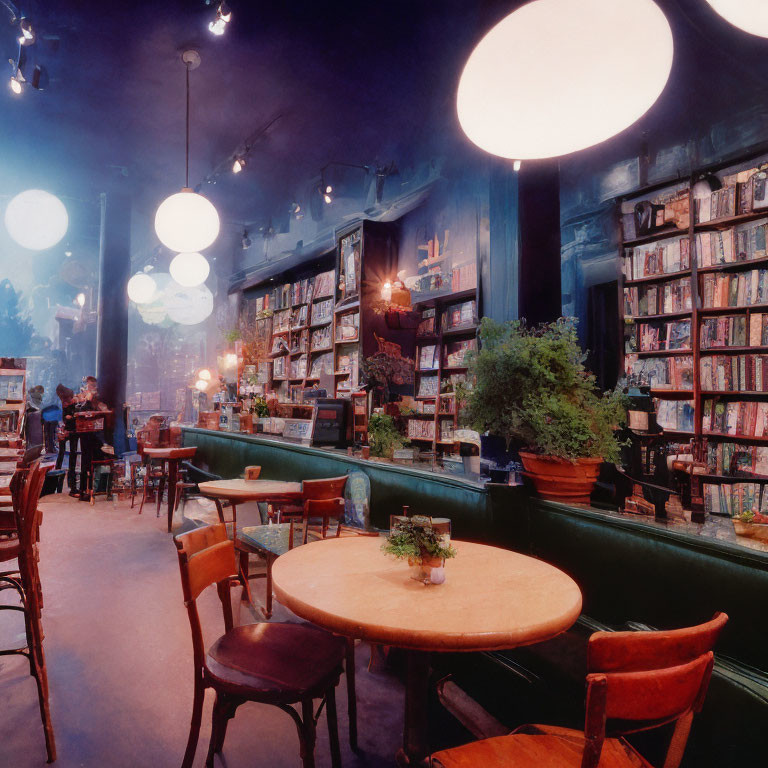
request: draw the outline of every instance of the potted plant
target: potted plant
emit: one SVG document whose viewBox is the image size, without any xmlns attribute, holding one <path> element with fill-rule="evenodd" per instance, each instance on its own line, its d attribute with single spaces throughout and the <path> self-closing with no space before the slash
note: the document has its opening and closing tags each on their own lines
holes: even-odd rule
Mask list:
<svg viewBox="0 0 768 768">
<path fill-rule="evenodd" d="M 432 578 L 432 569 L 442 569 L 445 560 L 456 556 L 456 550 L 450 546 L 444 534 L 434 527 L 430 518 L 416 516 L 408 518 L 398 518 L 381 549 L 396 558 L 406 560 L 414 570 L 413 578 L 420 581 L 442 583 L 444 575 L 440 573 L 443 578 Z"/>
<path fill-rule="evenodd" d="M 617 462 L 621 443 L 614 432 L 625 419 L 624 396 L 618 391 L 601 394 L 597 389 L 595 376 L 584 368 L 584 355 L 578 343 L 575 319 L 563 319 L 529 329 L 522 320 L 500 324 L 485 317 L 480 326 L 480 349 L 469 356 L 469 376 L 475 379 L 475 386 L 466 393 L 468 417 L 476 430 L 501 436 L 518 450 L 524 467 L 540 495 L 549 499 L 587 503 L 603 461 Z"/>
<path fill-rule="evenodd" d="M 408 440 L 398 431 L 394 420 L 389 414 L 374 412 L 370 417 L 368 424 L 368 440 L 370 448 L 370 455 L 375 457 L 391 459 L 395 449 L 402 448 L 408 444 Z"/>
</svg>

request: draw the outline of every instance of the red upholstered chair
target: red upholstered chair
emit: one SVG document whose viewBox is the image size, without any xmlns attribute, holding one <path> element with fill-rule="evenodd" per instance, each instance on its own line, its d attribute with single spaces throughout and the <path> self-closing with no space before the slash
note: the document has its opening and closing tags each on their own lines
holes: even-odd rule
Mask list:
<svg viewBox="0 0 768 768">
<path fill-rule="evenodd" d="M 216 692 L 211 739 L 206 765 L 212 767 L 214 754 L 222 749 L 228 721 L 233 717 L 239 705 L 247 701 L 270 704 L 286 712 L 298 728 L 303 767 L 314 767 L 315 724 L 314 699 L 323 699 L 326 707 L 332 764 L 336 768 L 341 765 L 335 696 L 347 648 L 346 641 L 318 628 L 302 624 L 262 623 L 234 627 L 230 595 L 230 581 L 237 578 L 234 543 L 229 539 L 224 523 L 198 529 L 176 537 L 184 598 L 192 631 L 195 677 L 194 703 L 190 732 L 182 768 L 189 768 L 193 762 L 199 735 L 205 691 L 210 687 Z M 215 583 L 223 609 L 225 632 L 205 653 L 196 600 L 205 589 Z M 293 707 L 300 704 L 300 713 Z"/>
<path fill-rule="evenodd" d="M 713 647 L 728 618 L 724 613 L 718 613 L 707 623 L 694 627 L 670 631 L 636 632 L 596 632 L 589 639 L 585 730 L 581 731 L 543 725 L 525 725 L 506 736 L 492 738 L 433 754 L 431 764 L 433 768 L 565 768 L 653 768 L 625 739 L 624 735 L 676 723 L 663 768 L 677 768 L 681 762 L 694 715 L 703 705 L 713 666 Z"/>
</svg>

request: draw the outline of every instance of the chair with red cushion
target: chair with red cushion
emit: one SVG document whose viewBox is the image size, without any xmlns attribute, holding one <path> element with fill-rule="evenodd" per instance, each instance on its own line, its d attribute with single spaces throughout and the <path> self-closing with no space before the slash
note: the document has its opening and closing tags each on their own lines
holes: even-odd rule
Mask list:
<svg viewBox="0 0 768 768">
<path fill-rule="evenodd" d="M 314 767 L 315 724 L 314 699 L 324 699 L 327 715 L 332 765 L 336 768 L 341 765 L 335 697 L 335 690 L 341 675 L 346 652 L 346 641 L 318 628 L 302 624 L 263 623 L 234 627 L 230 594 L 230 582 L 237 577 L 234 543 L 228 538 L 225 524 L 215 524 L 176 537 L 184 598 L 192 631 L 195 678 L 194 704 L 189 737 L 182 767 L 188 768 L 192 765 L 199 735 L 205 692 L 210 687 L 216 692 L 211 739 L 206 765 L 212 767 L 214 754 L 222 750 L 228 722 L 242 703 L 249 701 L 273 705 L 289 714 L 298 729 L 303 767 Z M 215 583 L 223 609 L 225 632 L 205 653 L 196 599 L 205 589 Z M 300 712 L 292 706 L 300 704 Z"/>
<path fill-rule="evenodd" d="M 703 705 L 713 666 L 713 647 L 728 618 L 725 613 L 717 613 L 710 622 L 698 626 L 669 631 L 637 632 L 596 632 L 589 639 L 585 730 L 581 731 L 543 725 L 525 725 L 506 736 L 495 737 L 433 754 L 432 768 L 542 768 L 654 768 L 622 736 L 675 723 L 663 768 L 677 768 L 681 762 L 694 715 Z"/>
</svg>

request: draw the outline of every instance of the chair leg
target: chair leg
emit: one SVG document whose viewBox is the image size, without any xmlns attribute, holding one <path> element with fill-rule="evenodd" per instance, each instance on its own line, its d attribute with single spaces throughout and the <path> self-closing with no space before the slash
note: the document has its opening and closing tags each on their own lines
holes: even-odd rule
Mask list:
<svg viewBox="0 0 768 768">
<path fill-rule="evenodd" d="M 266 555 L 266 581 L 265 608 L 263 612 L 265 618 L 269 620 L 272 616 L 272 606 L 273 602 L 272 593 L 272 566 L 275 559 L 270 555 Z"/>
<path fill-rule="evenodd" d="M 356 672 L 355 667 L 355 643 L 354 638 L 347 638 L 347 644 L 345 664 L 348 704 L 349 738 L 350 747 L 356 754 L 359 750 L 358 742 L 357 719 L 357 708 L 355 676 Z"/>
<path fill-rule="evenodd" d="M 138 514 L 142 514 L 143 507 L 147 497 L 148 484 L 149 480 L 149 467 L 147 467 L 145 472 L 143 486 L 143 491 Z"/>
<path fill-rule="evenodd" d="M 206 759 L 206 768 L 213 768 L 214 760 L 214 754 L 220 750 L 223 744 L 222 725 L 226 720 L 226 714 L 227 705 L 225 695 L 217 690 L 212 715 L 212 726 L 209 747 Z"/>
<path fill-rule="evenodd" d="M 46 665 L 42 645 L 42 629 L 37 632 L 31 632 L 31 644 L 38 647 L 30 647 L 30 664 L 31 672 L 36 681 L 41 718 L 44 731 L 47 755 L 47 762 L 51 763 L 56 760 L 56 753 L 55 740 L 49 705 L 49 694 Z"/>
<path fill-rule="evenodd" d="M 88 477 L 88 488 L 90 504 L 91 506 L 95 506 L 95 496 L 94 492 L 95 488 L 94 478 L 94 474 L 95 470 L 92 464 Z"/>
<path fill-rule="evenodd" d="M 160 518 L 160 510 L 162 502 L 163 495 L 165 488 L 165 476 L 164 474 L 159 478 L 157 494 L 156 513 L 156 517 Z"/>
<path fill-rule="evenodd" d="M 301 702 L 302 710 L 302 725 L 301 752 L 302 764 L 303 768 L 315 768 L 314 752 L 316 735 L 315 730 L 315 725 L 312 699 L 308 699 Z"/>
<path fill-rule="evenodd" d="M 332 768 L 341 768 L 341 756 L 338 729 L 338 724 L 335 695 L 335 685 L 330 687 L 326 694 L 326 712 L 328 727 Z"/>
<path fill-rule="evenodd" d="M 246 599 L 249 605 L 253 605 L 253 599 L 249 582 L 249 556 L 247 552 L 239 551 L 238 555 L 239 571 L 239 576 L 243 586 L 242 599 Z"/>
<path fill-rule="evenodd" d="M 201 673 L 197 671 L 195 682 L 195 686 L 192 716 L 187 744 L 182 764 L 182 768 L 191 768 L 193 764 L 197 746 L 201 724 L 205 692 L 205 688 L 200 677 Z"/>
</svg>

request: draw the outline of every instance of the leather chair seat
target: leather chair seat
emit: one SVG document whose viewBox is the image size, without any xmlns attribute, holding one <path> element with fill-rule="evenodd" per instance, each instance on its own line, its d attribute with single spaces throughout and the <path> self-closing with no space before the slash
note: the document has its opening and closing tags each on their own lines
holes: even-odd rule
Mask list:
<svg viewBox="0 0 768 768">
<path fill-rule="evenodd" d="M 236 627 L 218 639 L 207 652 L 206 665 L 209 675 L 216 681 L 216 685 L 235 693 L 244 687 L 250 692 L 258 690 L 262 701 L 272 695 L 275 701 L 290 703 L 304 699 L 314 691 L 321 695 L 329 687 L 329 681 L 340 674 L 346 654 L 346 639 L 306 625 L 283 623 L 258 623 Z"/>
<path fill-rule="evenodd" d="M 582 731 L 543 725 L 527 725 L 509 735 L 487 739 L 437 753 L 432 758 L 434 768 L 524 768 L 581 768 L 585 739 Z M 599 768 L 653 768 L 624 739 L 606 738 L 602 749 Z"/>
</svg>

